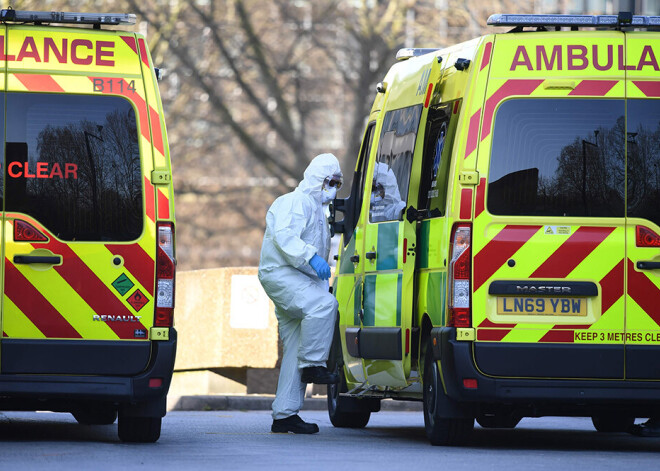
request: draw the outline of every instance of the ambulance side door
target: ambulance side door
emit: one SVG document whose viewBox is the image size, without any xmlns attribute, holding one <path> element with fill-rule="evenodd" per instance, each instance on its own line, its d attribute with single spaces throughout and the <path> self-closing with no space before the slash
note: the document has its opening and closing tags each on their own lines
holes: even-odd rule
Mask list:
<svg viewBox="0 0 660 471">
<path fill-rule="evenodd" d="M 416 221 L 410 222 L 405 218 L 413 166 L 413 158 L 423 106 L 419 104 L 389 111 L 384 115 L 373 172 L 372 182 L 366 182 L 371 189 L 368 219 L 365 226 L 363 312 L 359 343 L 366 375 L 369 382 L 380 386 L 407 387 L 407 376 L 410 369 L 410 357 L 409 353 L 412 318 L 413 281 L 415 260 Z"/>
<path fill-rule="evenodd" d="M 364 229 L 363 224 L 358 224 L 358 220 L 362 217 L 361 209 L 364 205 L 364 194 L 369 158 L 372 146 L 376 122 L 371 120 L 366 129 L 351 186 L 351 194 L 344 202 L 344 231 L 337 265 L 335 269 L 336 279 L 335 292 L 339 307 L 339 332 L 342 343 L 342 349 L 348 382 L 363 382 L 365 378 L 358 350 L 357 339 L 361 325 L 362 309 L 363 281 L 362 271 L 363 261 L 359 254 L 363 251 L 364 239 Z"/>
</svg>

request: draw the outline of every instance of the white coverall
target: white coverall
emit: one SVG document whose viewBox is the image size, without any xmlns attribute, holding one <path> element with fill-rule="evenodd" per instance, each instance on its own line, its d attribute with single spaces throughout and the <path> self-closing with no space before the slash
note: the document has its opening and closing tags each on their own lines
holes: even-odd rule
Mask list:
<svg viewBox="0 0 660 471">
<path fill-rule="evenodd" d="M 314 158 L 304 172 L 304 178 L 293 192 L 281 196 L 274 201 L 266 215 L 266 228 L 261 253 L 258 277 L 264 289 L 275 305 L 275 313 L 278 320 L 280 337 L 283 343 L 283 356 L 275 400 L 272 405 L 272 416 L 274 420 L 283 419 L 298 413 L 303 404 L 306 384 L 301 382 L 301 368 L 326 365 L 334 329 L 338 303 L 328 289 L 328 282 L 319 278 L 308 262 L 316 254 L 327 260 L 330 248 L 330 233 L 322 202 L 322 186 L 327 176 L 341 175 L 339 163 L 333 154 L 321 154 Z"/>
<path fill-rule="evenodd" d="M 370 210 L 371 214 L 370 222 L 376 222 L 398 220 L 401 215 L 402 211 L 406 207 L 406 203 L 401 199 L 400 192 L 396 177 L 393 171 L 385 163 L 377 162 L 374 177 L 374 181 L 379 183 L 383 186 L 385 195 L 381 201 L 375 201 L 372 199 Z"/>
</svg>

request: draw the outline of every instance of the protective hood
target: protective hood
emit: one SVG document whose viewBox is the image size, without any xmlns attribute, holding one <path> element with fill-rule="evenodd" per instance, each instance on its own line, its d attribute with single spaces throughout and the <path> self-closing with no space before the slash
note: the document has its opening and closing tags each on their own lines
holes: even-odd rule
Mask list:
<svg viewBox="0 0 660 471">
<path fill-rule="evenodd" d="M 326 153 L 316 156 L 310 163 L 304 173 L 304 177 L 295 191 L 300 191 L 311 196 L 316 201 L 320 204 L 322 203 L 321 194 L 323 182 L 328 177 L 335 175 L 342 176 L 342 174 L 338 160 L 332 153 Z"/>
<path fill-rule="evenodd" d="M 398 210 L 402 209 L 405 205 L 401 198 L 399 188 L 396 177 L 391 168 L 386 164 L 379 162 L 376 165 L 376 173 L 377 171 L 376 181 L 383 185 L 385 192 L 384 203 L 393 206 Z"/>
</svg>

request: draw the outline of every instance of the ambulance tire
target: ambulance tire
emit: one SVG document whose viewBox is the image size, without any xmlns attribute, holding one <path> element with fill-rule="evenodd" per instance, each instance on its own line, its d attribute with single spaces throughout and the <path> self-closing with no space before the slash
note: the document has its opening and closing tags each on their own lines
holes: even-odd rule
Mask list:
<svg viewBox="0 0 660 471">
<path fill-rule="evenodd" d="M 333 426 L 340 428 L 365 428 L 369 421 L 372 409 L 368 406 L 374 406 L 373 402 L 377 400 L 377 410 L 380 407 L 379 400 L 370 398 L 360 399 L 340 396 L 340 392 L 347 392 L 346 380 L 342 368 L 336 364 L 332 371 L 339 374 L 341 381 L 337 384 L 329 384 L 327 388 L 327 400 L 329 417 Z"/>
<path fill-rule="evenodd" d="M 441 408 L 446 410 L 446 405 L 450 400 L 445 396 L 441 382 L 439 368 L 433 357 L 430 341 L 426 349 L 423 382 L 424 386 L 423 395 L 423 405 L 425 429 L 427 437 L 432 445 L 436 446 L 455 445 L 462 445 L 468 440 L 474 427 L 474 419 L 461 417 L 453 418 L 444 417 L 440 415 Z"/>
<path fill-rule="evenodd" d="M 635 417 L 625 415 L 611 414 L 605 414 L 601 415 L 592 416 L 592 422 L 595 428 L 598 432 L 605 433 L 628 432 L 634 423 Z"/>
<path fill-rule="evenodd" d="M 118 416 L 116 407 L 107 407 L 99 406 L 95 407 L 88 406 L 82 407 L 72 412 L 73 416 L 80 425 L 109 425 L 114 423 Z"/>
<path fill-rule="evenodd" d="M 119 414 L 118 433 L 120 440 L 124 442 L 143 443 L 155 443 L 160 437 L 162 417 L 136 417 Z"/>
</svg>

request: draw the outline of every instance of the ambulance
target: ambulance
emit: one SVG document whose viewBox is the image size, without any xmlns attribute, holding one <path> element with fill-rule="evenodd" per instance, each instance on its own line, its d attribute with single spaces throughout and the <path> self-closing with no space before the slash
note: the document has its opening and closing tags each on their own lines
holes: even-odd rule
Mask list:
<svg viewBox="0 0 660 471">
<path fill-rule="evenodd" d="M 432 445 L 465 444 L 476 422 L 483 428 L 515 427 L 523 417 L 556 416 L 589 416 L 599 432 L 623 432 L 637 419 L 660 414 L 660 65 L 660 17 L 621 15 L 492 15 L 487 23 L 507 29 L 441 50 L 404 49 L 378 87 L 356 165 L 350 197 L 335 201 L 332 225 L 342 235 L 333 290 L 339 305 L 338 322 L 328 366 L 340 373 L 341 383 L 328 389 L 328 406 L 331 422 L 337 427 L 365 427 L 383 398 L 422 401 L 426 433 Z"/>
<path fill-rule="evenodd" d="M 136 33 L 110 30 L 106 26 L 135 24 L 135 15 L 21 11 L 9 9 L 0 11 L 0 34 L 2 165 L 2 237 L 0 372 L 0 410 L 46 410 L 72 413 L 80 424 L 112 424 L 118 418 L 118 438 L 130 442 L 155 442 L 159 438 L 176 351 L 176 334 L 173 325 L 175 257 L 173 193 L 169 152 L 155 70 L 144 37 Z"/>
</svg>

